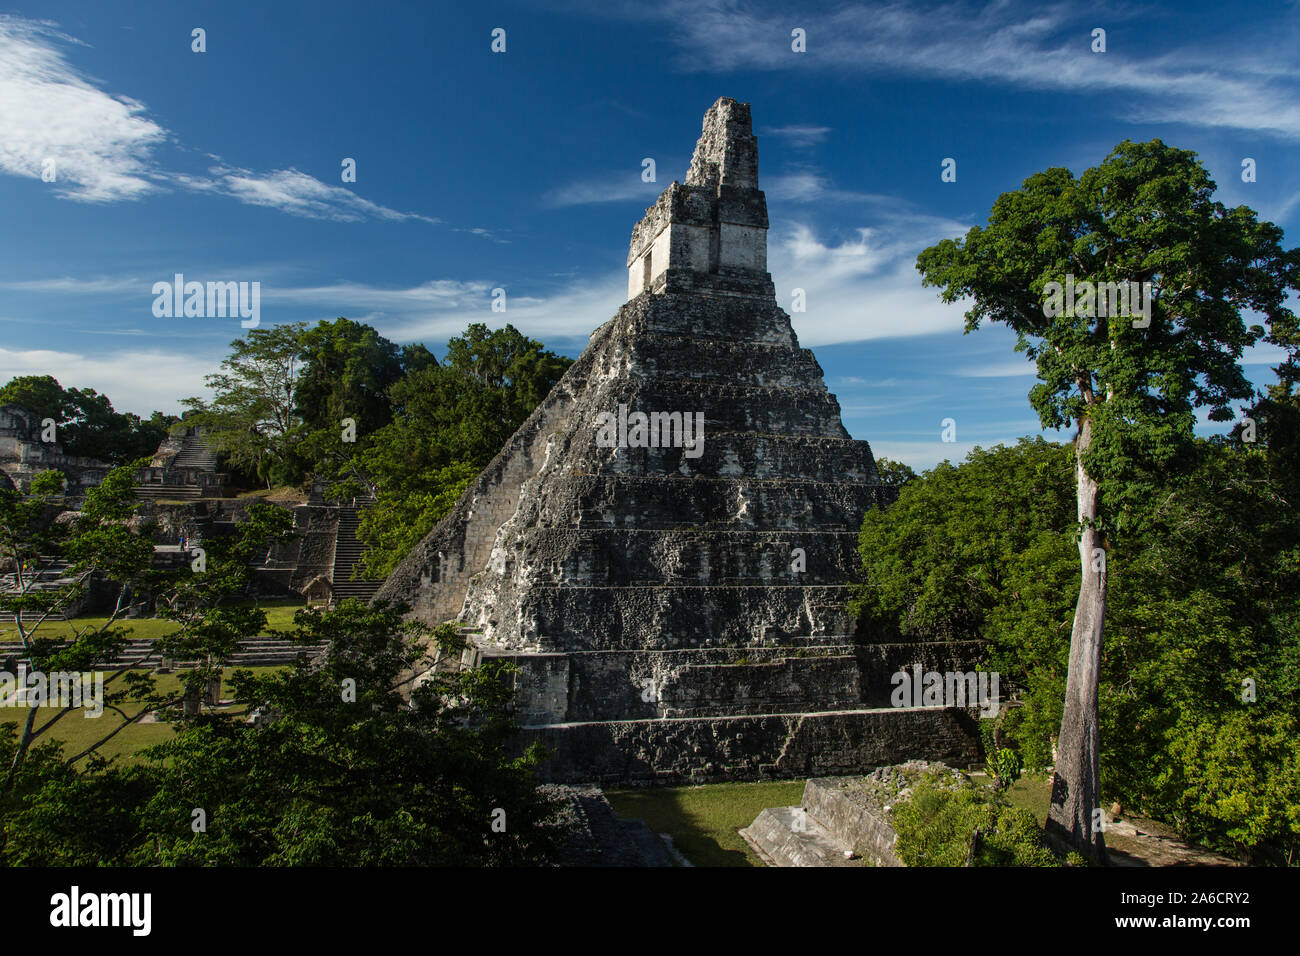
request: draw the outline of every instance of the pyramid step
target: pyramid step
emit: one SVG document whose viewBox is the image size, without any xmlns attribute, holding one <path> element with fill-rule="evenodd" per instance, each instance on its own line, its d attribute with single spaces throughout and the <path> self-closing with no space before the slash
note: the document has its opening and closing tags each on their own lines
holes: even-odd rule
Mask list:
<svg viewBox="0 0 1300 956">
<path fill-rule="evenodd" d="M 861 862 L 846 858 L 845 853 L 852 849 L 840 843 L 801 807 L 765 808 L 750 826 L 738 832 L 768 866 L 805 867 L 859 866 Z"/>
</svg>

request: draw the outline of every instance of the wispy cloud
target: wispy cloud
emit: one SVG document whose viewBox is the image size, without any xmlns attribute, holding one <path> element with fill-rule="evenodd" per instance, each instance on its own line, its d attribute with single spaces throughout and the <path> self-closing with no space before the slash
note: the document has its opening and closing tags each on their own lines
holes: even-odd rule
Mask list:
<svg viewBox="0 0 1300 956">
<path fill-rule="evenodd" d="M 837 189 L 826 176 L 814 169 L 803 168 L 764 178 L 762 184 L 767 195 L 774 200 L 800 203 L 823 202 L 827 201 L 872 203 L 886 205 L 900 203 L 900 198 L 886 195 Z"/>
<path fill-rule="evenodd" d="M 962 377 L 973 378 L 1000 378 L 1023 377 L 1036 377 L 1037 373 L 1036 363 L 1022 359 L 1013 359 L 985 366 L 972 367 L 954 370 L 952 374 Z"/>
<path fill-rule="evenodd" d="M 555 208 L 580 205 L 637 200 L 647 205 L 653 202 L 666 186 L 667 182 L 642 182 L 641 173 L 638 169 L 622 173 L 616 173 L 577 181 L 546 193 L 542 200 L 544 205 Z"/>
<path fill-rule="evenodd" d="M 13 281 L 0 281 L 0 288 L 20 292 L 48 293 L 80 295 L 149 294 L 152 281 L 134 277 L 100 277 L 89 278 L 62 277 Z"/>
<path fill-rule="evenodd" d="M 401 212 L 364 199 L 345 187 L 329 185 L 307 174 L 291 168 L 260 175 L 245 169 L 217 167 L 212 170 L 213 189 L 249 205 L 268 207 L 302 217 L 348 222 L 376 219 L 393 221 L 416 220 L 437 224 L 438 219 L 420 214 Z"/>
<path fill-rule="evenodd" d="M 375 315 L 430 309 L 449 310 L 490 309 L 492 283 L 480 280 L 431 280 L 418 285 L 399 288 L 388 288 L 361 283 L 343 282 L 320 286 L 285 286 L 263 285 L 262 300 L 287 302 L 304 305 L 325 305 L 347 311 L 368 310 Z"/>
<path fill-rule="evenodd" d="M 760 135 L 773 136 L 786 140 L 789 144 L 797 148 L 809 148 L 823 142 L 833 128 L 825 126 L 801 125 L 789 125 L 781 127 L 769 127 L 759 130 Z"/>
<path fill-rule="evenodd" d="M 610 4 L 586 5 L 592 14 L 657 19 L 669 23 L 679 50 L 675 63 L 685 71 L 826 70 L 852 73 L 898 73 L 961 81 L 981 81 L 1035 90 L 1129 94 L 1112 99 L 1126 119 L 1252 130 L 1300 140 L 1300 103 L 1292 37 L 1276 36 L 1272 48 L 1257 41 L 1235 50 L 1221 34 L 1207 34 L 1205 46 L 1144 57 L 1139 50 L 1092 54 L 1090 36 L 1096 15 L 1062 3 L 1037 4 L 1021 0 L 991 4 L 956 2 L 903 5 L 889 0 L 801 9 L 796 19 L 807 35 L 807 53 L 795 55 L 790 50 L 791 15 L 786 5 L 773 2 L 741 5 L 729 0 L 668 0 L 654 5 Z M 1105 19 L 1113 25 L 1138 15 L 1110 9 Z"/>
<path fill-rule="evenodd" d="M 171 189 L 223 195 L 248 205 L 274 208 L 291 215 L 347 222 L 375 219 L 392 221 L 413 220 L 435 223 L 440 220 L 426 215 L 398 211 L 362 198 L 347 188 L 330 185 L 292 167 L 261 173 L 220 163 L 205 176 L 167 170 L 156 156 L 157 148 L 175 138 L 149 115 L 145 105 L 127 96 L 106 92 L 100 82 L 83 74 L 69 62 L 64 47 L 85 45 L 46 22 L 0 14 L 0 172 L 35 179 L 52 170 L 50 187 L 59 198 L 100 203 L 133 200 Z"/>
<path fill-rule="evenodd" d="M 147 115 L 145 106 L 129 97 L 107 94 L 91 79 L 72 67 L 56 43 L 74 44 L 79 42 L 57 31 L 52 24 L 0 15 L 0 172 L 39 180 L 48 167 L 55 178 L 49 185 L 58 197 L 85 202 L 138 199 L 158 188 L 149 178 L 153 149 L 167 138 L 167 132 Z"/>
</svg>

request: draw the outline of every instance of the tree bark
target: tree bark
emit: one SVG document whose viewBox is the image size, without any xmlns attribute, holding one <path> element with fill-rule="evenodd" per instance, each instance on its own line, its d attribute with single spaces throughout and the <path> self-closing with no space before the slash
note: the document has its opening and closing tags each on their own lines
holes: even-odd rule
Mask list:
<svg viewBox="0 0 1300 956">
<path fill-rule="evenodd" d="M 1106 863 L 1105 843 L 1097 812 L 1100 806 L 1098 700 L 1100 653 L 1103 639 L 1106 592 L 1105 554 L 1096 525 L 1098 513 L 1098 484 L 1084 469 L 1083 457 L 1092 441 L 1092 423 L 1084 416 L 1076 443 L 1076 469 L 1078 512 L 1080 532 L 1081 585 L 1072 630 L 1066 692 L 1046 829 L 1048 835 L 1066 843 L 1097 864 Z M 1101 550 L 1100 557 L 1094 557 L 1094 550 Z"/>
</svg>

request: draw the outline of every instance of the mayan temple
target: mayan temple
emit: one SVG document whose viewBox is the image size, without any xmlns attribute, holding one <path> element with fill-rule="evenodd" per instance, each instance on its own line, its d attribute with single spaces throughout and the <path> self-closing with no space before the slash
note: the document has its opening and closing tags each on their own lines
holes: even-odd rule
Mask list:
<svg viewBox="0 0 1300 956">
<path fill-rule="evenodd" d="M 628 302 L 592 335 L 586 351 L 437 527 L 394 572 L 376 597 L 408 601 L 421 621 L 460 620 L 471 637 L 464 664 L 505 657 L 519 665 L 517 710 L 526 735 L 555 749 L 547 772 L 552 779 L 612 782 L 711 780 L 851 773 L 914 757 L 964 764 L 978 757 L 973 718 L 963 709 L 890 707 L 891 675 L 904 668 L 970 667 L 974 646 L 869 643 L 846 610 L 862 515 L 885 497 L 868 443 L 850 438 L 812 352 L 800 347 L 766 269 L 767 212 L 749 106 L 723 97 L 709 109 L 684 183 L 672 182 L 633 230 L 628 259 Z"/>
</svg>

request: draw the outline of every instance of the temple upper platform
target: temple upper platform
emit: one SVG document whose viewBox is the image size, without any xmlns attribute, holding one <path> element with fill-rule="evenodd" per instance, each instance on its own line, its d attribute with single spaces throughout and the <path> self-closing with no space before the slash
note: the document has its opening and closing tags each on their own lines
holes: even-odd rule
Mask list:
<svg viewBox="0 0 1300 956">
<path fill-rule="evenodd" d="M 633 230 L 627 262 L 629 301 L 644 292 L 701 292 L 709 294 L 774 297 L 774 288 L 767 270 L 766 236 L 769 223 L 764 193 L 758 189 L 758 153 L 748 105 L 723 97 L 707 110 L 685 183 L 672 182 Z"/>
</svg>

